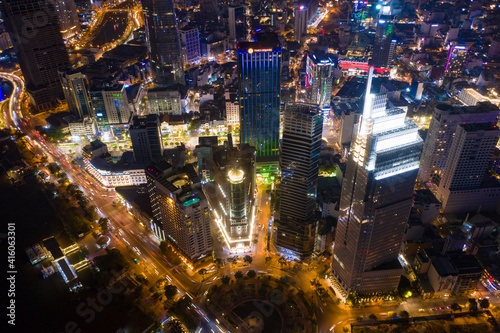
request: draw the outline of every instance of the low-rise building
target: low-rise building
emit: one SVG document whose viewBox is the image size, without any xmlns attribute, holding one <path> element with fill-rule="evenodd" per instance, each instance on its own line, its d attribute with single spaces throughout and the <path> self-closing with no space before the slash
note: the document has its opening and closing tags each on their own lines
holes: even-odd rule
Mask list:
<svg viewBox="0 0 500 333">
<path fill-rule="evenodd" d="M 71 136 L 78 136 L 78 137 L 82 136 L 93 137 L 97 135 L 98 131 L 97 123 L 95 119 L 90 117 L 86 117 L 82 119 L 81 119 L 71 122 L 69 122 L 69 129 Z"/>
</svg>

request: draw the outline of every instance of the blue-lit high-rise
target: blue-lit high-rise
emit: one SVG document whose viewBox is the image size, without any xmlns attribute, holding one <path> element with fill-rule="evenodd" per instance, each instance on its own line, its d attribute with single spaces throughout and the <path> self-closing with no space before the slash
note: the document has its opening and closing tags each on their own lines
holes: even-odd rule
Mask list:
<svg viewBox="0 0 500 333">
<path fill-rule="evenodd" d="M 279 148 L 280 95 L 281 73 L 281 46 L 275 33 L 256 33 L 254 37 L 254 42 L 238 42 L 238 67 L 239 89 L 240 125 L 240 142 L 248 144 L 255 147 L 257 161 L 259 168 L 265 166 L 278 166 Z"/>
</svg>

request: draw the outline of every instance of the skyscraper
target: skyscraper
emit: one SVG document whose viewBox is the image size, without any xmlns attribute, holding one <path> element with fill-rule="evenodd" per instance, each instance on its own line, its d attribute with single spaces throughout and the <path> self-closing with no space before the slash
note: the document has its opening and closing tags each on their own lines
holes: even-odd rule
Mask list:
<svg viewBox="0 0 500 333">
<path fill-rule="evenodd" d="M 134 116 L 129 129 L 135 161 L 140 162 L 159 160 L 163 155 L 163 143 L 161 136 L 160 124 L 158 115 L 152 114 L 153 115 L 141 116 Z"/>
<path fill-rule="evenodd" d="M 240 121 L 240 142 L 256 147 L 257 163 L 264 164 L 274 164 L 277 168 L 279 152 L 279 137 L 281 70 L 281 46 L 275 33 L 256 33 L 254 42 L 238 42 L 238 66 Z"/>
<path fill-rule="evenodd" d="M 443 103 L 436 106 L 433 113 L 423 150 L 418 178 L 425 183 L 430 181 L 439 185 L 442 174 L 445 167 L 455 133 L 459 124 L 481 123 L 496 123 L 500 115 L 500 110 L 495 106 L 489 103 L 479 103 L 475 106 L 455 106 Z"/>
<path fill-rule="evenodd" d="M 61 33 L 64 39 L 71 37 L 80 32 L 80 23 L 78 18 L 78 14 L 76 10 L 75 1 L 73 0 L 57 0 L 56 2 L 59 19 L 60 25 Z"/>
<path fill-rule="evenodd" d="M 152 0 L 142 0 L 143 10 L 145 18 L 148 49 L 154 83 L 159 86 L 166 86 L 180 83 L 185 84 L 184 76 L 183 65 L 181 54 L 181 46 L 173 1 L 171 0 L 156 1 Z"/>
<path fill-rule="evenodd" d="M 313 53 L 307 55 L 306 72 L 306 78 L 305 82 L 308 102 L 314 104 L 318 104 L 320 109 L 328 116 L 330 108 L 332 84 L 333 78 L 333 71 L 337 64 L 336 58 L 332 54 L 317 53 Z"/>
<path fill-rule="evenodd" d="M 465 206 L 472 201 L 474 196 L 466 192 L 472 192 L 480 188 L 485 176 L 490 161 L 496 146 L 500 137 L 500 131 L 497 126 L 491 123 L 474 123 L 470 124 L 461 124 L 457 126 L 443 173 L 442 178 L 437 191 L 437 198 L 442 204 L 442 210 L 445 212 L 451 212 Z M 485 193 L 485 196 L 498 195 L 496 190 L 495 192 Z M 473 209 L 485 203 L 484 200 L 480 200 Z M 500 200 L 497 196 L 496 203 Z"/>
<path fill-rule="evenodd" d="M 300 41 L 301 38 L 306 34 L 307 34 L 307 27 L 308 23 L 309 11 L 307 5 L 298 3 L 294 6 L 295 23 L 294 30 L 294 36 L 296 40 Z"/>
<path fill-rule="evenodd" d="M 393 16 L 385 15 L 381 15 L 377 23 L 376 31 L 373 49 L 372 64 L 373 66 L 378 68 L 391 66 L 393 64 L 395 51 L 396 41 L 393 37 L 393 33 L 394 21 Z"/>
<path fill-rule="evenodd" d="M 275 221 L 275 233 L 274 242 L 278 250 L 287 256 L 299 259 L 307 259 L 312 253 L 314 249 L 316 222 L 315 215 L 317 187 L 323 120 L 321 112 L 315 104 L 290 103 L 286 105 L 284 116 L 284 125 L 280 159 L 281 181 L 281 190 L 279 207 Z"/>
<path fill-rule="evenodd" d="M 423 141 L 418 134 L 418 128 L 413 121 L 406 119 L 406 112 L 401 109 L 386 109 L 387 98 L 386 94 L 370 95 L 373 67 L 370 67 L 362 118 L 354 145 L 349 155 L 345 177 L 343 181 L 331 271 L 341 284 L 346 292 L 356 292 L 360 293 L 392 291 L 397 289 L 402 269 L 397 259 L 400 250 L 407 221 L 413 201 L 413 193 Z"/>
<path fill-rule="evenodd" d="M 463 45 L 451 45 L 450 50 L 445 70 L 445 76 L 450 77 L 457 77 L 461 75 L 463 71 L 464 65 L 469 51 L 467 46 Z"/>
<path fill-rule="evenodd" d="M 88 82 L 86 76 L 77 70 L 73 71 L 70 69 L 59 70 L 59 74 L 63 90 L 69 109 L 69 111 L 77 117 L 81 119 L 85 117 L 93 117 L 94 115 L 89 101 Z"/>
<path fill-rule="evenodd" d="M 183 51 L 184 63 L 192 65 L 200 62 L 201 58 L 200 43 L 200 39 L 198 27 L 194 26 L 186 26 L 180 30 L 181 43 Z"/>
<path fill-rule="evenodd" d="M 108 131 L 115 125 L 124 125 L 129 123 L 132 114 L 129 107 L 128 100 L 124 84 L 117 84 L 112 86 L 100 87 L 93 86 L 90 92 L 90 97 L 93 111 L 93 115 L 95 115 L 98 125 L 100 131 Z"/>
<path fill-rule="evenodd" d="M 215 221 L 221 232 L 226 245 L 231 251 L 247 250 L 251 249 L 253 236 L 255 209 L 255 149 L 247 145 L 241 145 L 237 148 L 232 146 L 232 143 L 228 143 L 223 146 L 219 146 L 213 150 L 213 159 L 214 181 L 205 185 L 204 189 L 215 217 Z"/>
<path fill-rule="evenodd" d="M 153 163 L 146 168 L 147 185 L 154 219 L 159 222 L 162 228 L 158 233 L 160 239 L 165 240 L 180 254 L 187 264 L 192 265 L 213 251 L 210 231 L 210 213 L 207 200 L 201 188 L 200 181 L 191 163 L 179 169 L 174 168 L 164 160 Z"/>
<path fill-rule="evenodd" d="M 68 55 L 61 35 L 57 11 L 53 2 L 32 0 L 13 0 L 11 1 L 4 1 L 0 4 L 6 29 L 9 33 L 26 83 L 26 89 L 30 97 L 31 103 L 35 111 L 44 111 L 57 104 L 64 96 L 57 70 L 66 67 L 69 63 Z M 39 18 L 40 13 L 44 15 L 44 19 Z"/>
<path fill-rule="evenodd" d="M 238 39 L 242 35 L 240 31 L 242 24 L 244 27 L 245 17 L 245 7 L 241 5 L 228 5 L 228 15 L 229 37 L 231 42 L 232 42 Z M 240 22 L 243 21 L 243 24 Z M 237 33 L 240 32 L 240 34 Z"/>
</svg>

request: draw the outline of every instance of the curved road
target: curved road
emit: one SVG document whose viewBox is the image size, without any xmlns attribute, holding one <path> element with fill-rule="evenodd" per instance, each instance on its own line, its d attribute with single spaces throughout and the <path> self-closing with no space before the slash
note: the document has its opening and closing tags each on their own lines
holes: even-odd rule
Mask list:
<svg viewBox="0 0 500 333">
<path fill-rule="evenodd" d="M 9 73 L 1 72 L 0 77 L 11 82 L 13 86 L 13 90 L 9 102 L 9 108 L 8 112 L 7 117 L 4 117 L 6 127 L 13 127 L 20 130 L 22 115 L 20 108 L 21 98 L 25 88 L 24 80 L 20 77 L 16 75 Z"/>
</svg>

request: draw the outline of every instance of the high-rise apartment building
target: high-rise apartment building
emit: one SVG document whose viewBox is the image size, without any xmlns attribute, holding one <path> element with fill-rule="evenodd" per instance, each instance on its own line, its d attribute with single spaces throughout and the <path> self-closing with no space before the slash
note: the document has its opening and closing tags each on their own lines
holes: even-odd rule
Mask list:
<svg viewBox="0 0 500 333">
<path fill-rule="evenodd" d="M 116 85 L 101 87 L 94 86 L 90 92 L 90 98 L 93 111 L 93 115 L 95 115 L 97 122 L 100 131 L 109 131 L 111 126 L 129 124 L 132 113 L 129 106 L 128 99 L 124 84 L 116 84 Z"/>
<path fill-rule="evenodd" d="M 157 1 L 151 0 L 143 0 L 142 5 L 145 18 L 147 42 L 151 65 L 151 69 L 154 83 L 159 86 L 166 86 L 180 83 L 185 84 L 182 58 L 181 53 L 181 46 L 175 12 L 174 4 L 172 0 Z"/>
<path fill-rule="evenodd" d="M 459 201 L 470 201 L 472 196 L 462 192 L 471 192 L 480 188 L 485 176 L 490 161 L 496 146 L 500 137 L 500 130 L 492 123 L 470 123 L 457 125 L 440 183 L 437 192 L 437 198 L 442 204 L 442 210 L 446 212 L 456 208 L 457 204 L 463 207 L 464 203 Z M 500 196 L 496 201 L 500 200 Z M 452 202 L 448 202 L 451 198 Z"/>
<path fill-rule="evenodd" d="M 31 103 L 35 111 L 40 112 L 48 109 L 58 104 L 64 97 L 57 69 L 65 68 L 69 63 L 69 58 L 61 35 L 57 10 L 53 2 L 32 0 L 13 0 L 11 1 L 4 1 L 0 4 L 5 26 L 8 31 L 26 83 L 26 89 L 30 97 Z M 43 19 L 38 18 L 39 13 L 43 13 Z M 27 22 L 36 22 L 36 24 L 28 24 Z"/>
<path fill-rule="evenodd" d="M 395 52 L 396 41 L 393 37 L 393 33 L 394 21 L 393 16 L 385 15 L 381 15 L 379 19 L 378 19 L 372 55 L 372 65 L 375 67 L 380 68 L 392 66 L 394 60 Z"/>
<path fill-rule="evenodd" d="M 448 77 L 457 77 L 462 75 L 466 59 L 469 51 L 467 46 L 463 45 L 451 45 L 449 53 L 444 75 Z"/>
<path fill-rule="evenodd" d="M 277 165 L 279 153 L 280 92 L 281 84 L 281 46 L 275 33 L 256 33 L 254 42 L 238 42 L 238 66 L 240 121 L 240 142 L 248 144 L 255 147 L 257 156 L 257 162 L 263 164 L 267 163 Z"/>
<path fill-rule="evenodd" d="M 297 3 L 294 7 L 295 24 L 294 27 L 294 36 L 296 40 L 300 41 L 303 36 L 307 34 L 307 29 L 309 14 L 309 10 L 307 5 L 302 3 Z"/>
<path fill-rule="evenodd" d="M 80 119 L 87 117 L 94 117 L 94 113 L 90 104 L 88 86 L 88 81 L 85 75 L 78 70 L 74 71 L 70 69 L 58 70 L 65 98 L 70 112 Z"/>
<path fill-rule="evenodd" d="M 76 10 L 75 1 L 73 0 L 57 0 L 56 3 L 59 19 L 61 33 L 64 39 L 69 38 L 80 32 L 80 23 L 78 18 L 78 14 Z"/>
<path fill-rule="evenodd" d="M 158 115 L 152 114 L 145 116 L 134 116 L 131 124 L 129 130 L 135 161 L 138 162 L 152 161 L 161 159 L 163 155 L 163 142 L 161 136 L 160 122 Z"/>
<path fill-rule="evenodd" d="M 201 61 L 200 40 L 199 32 L 198 27 L 194 26 L 186 26 L 179 30 L 180 34 L 182 50 L 183 51 L 184 63 L 192 65 L 199 63 Z"/>
<path fill-rule="evenodd" d="M 362 118 L 356 138 L 348 159 L 346 172 L 342 187 L 332 264 L 332 272 L 347 293 L 354 292 L 362 293 L 392 291 L 397 289 L 402 271 L 398 258 L 408 217 L 413 203 L 413 194 L 422 146 L 422 140 L 418 134 L 418 128 L 413 121 L 406 119 L 406 111 L 399 109 L 386 109 L 387 98 L 385 94 L 370 95 L 373 67 L 370 67 Z"/>
<path fill-rule="evenodd" d="M 309 258 L 314 249 L 315 233 L 317 222 L 315 218 L 317 186 L 323 122 L 323 117 L 317 105 L 313 104 L 292 103 L 286 105 L 284 116 L 284 125 L 280 159 L 281 181 L 281 189 L 280 200 L 274 224 L 275 231 L 274 236 L 274 243 L 278 250 L 286 256 L 302 260 Z"/>
<path fill-rule="evenodd" d="M 201 188 L 201 184 L 193 165 L 189 164 L 179 169 L 175 168 L 163 160 L 149 165 L 146 169 L 147 186 L 154 218 L 160 224 L 161 228 L 155 232 L 160 239 L 168 242 L 181 257 L 190 266 L 211 253 L 212 249 L 212 244 L 210 230 L 210 212 L 207 200 Z"/>
<path fill-rule="evenodd" d="M 333 71 L 337 64 L 336 58 L 331 54 L 317 53 L 313 53 L 307 55 L 306 70 L 306 77 L 305 82 L 307 94 L 307 102 L 314 104 L 318 104 L 320 109 L 328 116 L 330 109 L 331 95 L 333 76 Z"/>
<path fill-rule="evenodd" d="M 479 103 L 475 106 L 454 106 L 447 104 L 438 104 L 434 110 L 422 154 L 421 163 L 418 178 L 425 183 L 429 181 L 439 185 L 442 174 L 445 167 L 455 133 L 458 125 L 462 124 L 479 123 L 496 123 L 500 115 L 500 110 L 495 106 L 489 103 Z"/>
</svg>

